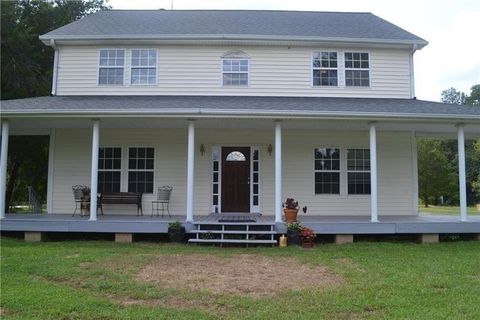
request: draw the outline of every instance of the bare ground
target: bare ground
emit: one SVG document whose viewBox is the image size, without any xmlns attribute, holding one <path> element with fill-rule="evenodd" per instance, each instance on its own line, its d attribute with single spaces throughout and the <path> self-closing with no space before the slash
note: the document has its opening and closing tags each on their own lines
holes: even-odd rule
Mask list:
<svg viewBox="0 0 480 320">
<path fill-rule="evenodd" d="M 226 294 L 243 295 L 256 297 L 276 295 L 286 290 L 298 290 L 339 286 L 344 282 L 342 278 L 334 274 L 326 267 L 303 264 L 294 258 L 273 258 L 247 254 L 237 255 L 233 257 L 224 258 L 213 255 L 189 254 L 187 255 L 162 255 L 141 269 L 137 276 L 138 280 L 150 282 L 162 287 L 189 290 L 204 290 L 219 294 Z"/>
</svg>

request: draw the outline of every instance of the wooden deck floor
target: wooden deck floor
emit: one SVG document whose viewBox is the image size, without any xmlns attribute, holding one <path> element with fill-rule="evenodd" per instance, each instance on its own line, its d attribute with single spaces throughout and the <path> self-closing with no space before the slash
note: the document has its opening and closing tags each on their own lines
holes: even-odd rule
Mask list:
<svg viewBox="0 0 480 320">
<path fill-rule="evenodd" d="M 368 216 L 323 216 L 299 215 L 299 219 L 304 225 L 313 229 L 319 234 L 378 234 L 455 233 L 480 233 L 480 216 L 470 216 L 468 222 L 461 222 L 457 216 L 432 215 L 408 216 L 379 216 L 379 223 L 371 223 Z M 97 221 L 89 221 L 88 217 L 72 216 L 68 214 L 7 214 L 5 218 L 0 221 L 0 231 L 27 231 L 50 232 L 101 232 L 112 233 L 116 232 L 135 233 L 167 233 L 168 223 L 175 221 L 185 222 L 185 216 L 158 217 L 127 215 L 119 215 L 107 214 L 103 216 L 99 215 Z M 206 216 L 194 216 L 194 222 L 211 223 L 217 223 L 219 215 L 210 215 Z M 250 224 L 274 223 L 274 217 L 257 215 L 255 221 Z M 276 232 L 285 232 L 285 226 L 281 224 L 276 224 Z"/>
</svg>

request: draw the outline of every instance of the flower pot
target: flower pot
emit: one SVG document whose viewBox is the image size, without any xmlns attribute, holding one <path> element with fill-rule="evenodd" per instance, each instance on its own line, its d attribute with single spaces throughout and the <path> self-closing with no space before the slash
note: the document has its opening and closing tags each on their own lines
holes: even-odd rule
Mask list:
<svg viewBox="0 0 480 320">
<path fill-rule="evenodd" d="M 297 220 L 298 209 L 289 209 L 285 208 L 284 210 L 285 220 L 287 223 L 296 222 Z"/>
<path fill-rule="evenodd" d="M 303 241 L 302 243 L 302 247 L 305 248 L 313 248 L 314 246 L 314 242 L 312 241 Z"/>
<path fill-rule="evenodd" d="M 297 231 L 287 231 L 288 240 L 288 244 L 295 245 L 299 245 L 301 244 L 301 240 L 299 236 Z"/>
<path fill-rule="evenodd" d="M 185 228 L 183 227 L 179 228 L 169 228 L 168 231 L 169 240 L 172 242 L 178 243 L 182 243 L 184 239 L 185 235 Z"/>
</svg>

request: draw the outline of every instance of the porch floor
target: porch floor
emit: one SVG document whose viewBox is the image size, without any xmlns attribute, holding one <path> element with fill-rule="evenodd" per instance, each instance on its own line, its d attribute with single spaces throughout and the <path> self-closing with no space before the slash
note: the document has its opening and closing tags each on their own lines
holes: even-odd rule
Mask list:
<svg viewBox="0 0 480 320">
<path fill-rule="evenodd" d="M 429 215 L 379 216 L 380 223 L 370 223 L 370 216 L 323 216 L 299 215 L 299 220 L 304 226 L 312 228 L 316 233 L 323 234 L 409 234 L 432 233 L 480 233 L 480 216 L 470 216 L 468 222 L 461 222 L 458 216 L 436 215 Z M 88 216 L 82 217 L 78 215 L 74 217 L 69 214 L 8 214 L 0 223 L 0 231 L 25 231 L 48 232 L 91 232 L 114 233 L 167 233 L 169 222 L 178 221 L 185 222 L 185 215 L 180 215 L 159 217 L 147 215 L 141 216 L 112 214 L 98 215 L 98 221 L 89 221 Z M 207 216 L 194 216 L 194 222 L 210 223 L 218 223 L 219 215 L 212 214 Z M 249 224 L 274 223 L 274 217 L 258 215 L 256 221 Z M 276 232 L 286 232 L 284 224 L 276 224 Z"/>
</svg>

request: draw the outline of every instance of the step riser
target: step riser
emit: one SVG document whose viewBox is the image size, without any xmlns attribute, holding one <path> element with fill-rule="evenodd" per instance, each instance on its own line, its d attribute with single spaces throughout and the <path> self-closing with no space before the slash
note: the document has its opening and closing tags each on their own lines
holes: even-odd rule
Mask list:
<svg viewBox="0 0 480 320">
<path fill-rule="evenodd" d="M 242 223 L 224 222 L 210 222 L 206 223 L 196 222 L 193 229 L 188 232 L 195 237 L 189 240 L 190 243 L 212 243 L 221 244 L 225 243 L 236 244 L 264 244 L 273 245 L 277 243 L 275 239 L 276 232 L 275 229 L 275 224 L 270 224 L 262 223 L 262 224 L 246 222 Z"/>
</svg>

